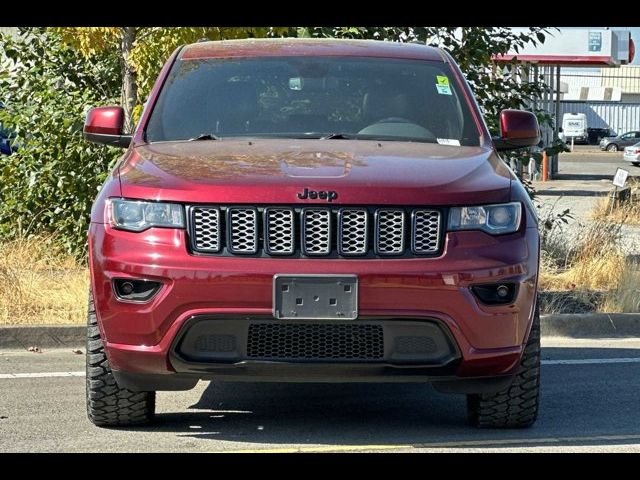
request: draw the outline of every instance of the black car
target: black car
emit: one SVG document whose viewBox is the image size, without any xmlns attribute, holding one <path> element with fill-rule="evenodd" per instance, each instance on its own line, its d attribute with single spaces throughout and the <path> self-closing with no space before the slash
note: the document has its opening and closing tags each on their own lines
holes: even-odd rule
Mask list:
<svg viewBox="0 0 640 480">
<path fill-rule="evenodd" d="M 615 137 L 616 133 L 612 130 L 608 128 L 587 128 L 588 138 L 588 144 L 593 145 L 598 145 L 603 138 L 608 137 Z"/>
</svg>

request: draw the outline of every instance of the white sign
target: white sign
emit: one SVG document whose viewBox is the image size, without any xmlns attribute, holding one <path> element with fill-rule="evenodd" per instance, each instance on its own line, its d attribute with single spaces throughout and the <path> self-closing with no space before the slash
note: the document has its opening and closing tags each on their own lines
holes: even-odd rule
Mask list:
<svg viewBox="0 0 640 480">
<path fill-rule="evenodd" d="M 623 188 L 627 179 L 628 175 L 628 171 L 621 168 L 617 168 L 616 173 L 613 180 L 613 185 L 620 188 Z"/>
</svg>

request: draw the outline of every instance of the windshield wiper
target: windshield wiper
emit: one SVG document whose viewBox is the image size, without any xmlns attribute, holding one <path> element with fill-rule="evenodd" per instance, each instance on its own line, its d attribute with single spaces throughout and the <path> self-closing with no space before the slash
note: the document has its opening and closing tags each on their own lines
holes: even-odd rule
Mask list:
<svg viewBox="0 0 640 480">
<path fill-rule="evenodd" d="M 220 140 L 220 137 L 210 133 L 204 133 L 190 139 L 187 141 L 211 140 Z"/>
<path fill-rule="evenodd" d="M 345 139 L 356 139 L 357 135 L 352 134 L 340 133 L 331 133 L 320 137 L 320 140 Z"/>
</svg>

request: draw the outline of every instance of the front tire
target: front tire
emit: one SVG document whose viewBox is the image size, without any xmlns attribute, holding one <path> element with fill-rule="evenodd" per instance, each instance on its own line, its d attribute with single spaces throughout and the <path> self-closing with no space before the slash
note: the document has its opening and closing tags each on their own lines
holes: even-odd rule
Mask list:
<svg viewBox="0 0 640 480">
<path fill-rule="evenodd" d="M 540 370 L 540 322 L 537 304 L 532 327 L 518 370 L 511 385 L 507 388 L 495 394 L 477 394 L 467 395 L 467 408 L 469 422 L 476 427 L 485 428 L 523 428 L 530 427 L 537 420 L 539 405 Z"/>
<path fill-rule="evenodd" d="M 90 295 L 88 309 L 88 321 L 86 363 L 86 394 L 87 412 L 90 421 L 97 426 L 104 427 L 141 425 L 151 422 L 155 415 L 155 392 L 135 392 L 119 387 L 115 380 L 106 355 L 98 326 L 92 295 Z"/>
<path fill-rule="evenodd" d="M 617 152 L 618 150 L 618 146 L 615 144 L 611 144 L 607 146 L 606 150 L 610 152 Z"/>
</svg>

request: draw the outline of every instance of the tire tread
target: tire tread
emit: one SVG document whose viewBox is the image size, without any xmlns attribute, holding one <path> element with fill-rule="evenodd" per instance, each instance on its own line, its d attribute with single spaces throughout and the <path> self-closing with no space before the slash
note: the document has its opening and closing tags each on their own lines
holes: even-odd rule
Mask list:
<svg viewBox="0 0 640 480">
<path fill-rule="evenodd" d="M 89 295 L 86 361 L 86 379 L 87 413 L 91 422 L 97 426 L 106 427 L 140 425 L 151 422 L 155 415 L 156 392 L 135 392 L 118 387 L 109 364 L 99 330 L 92 295 Z"/>
<path fill-rule="evenodd" d="M 538 306 L 536 310 L 530 334 L 517 372 L 511 385 L 505 389 L 494 394 L 476 394 L 467 396 L 467 404 L 469 420 L 472 425 L 482 428 L 523 428 L 530 427 L 537 419 L 539 407 L 540 373 L 540 324 Z"/>
</svg>

